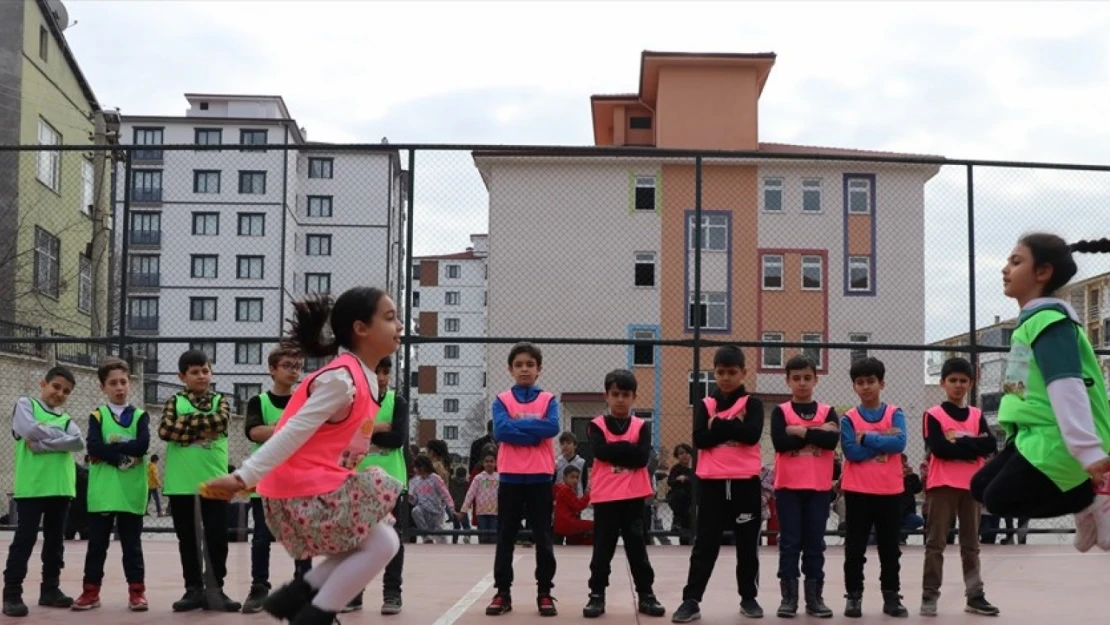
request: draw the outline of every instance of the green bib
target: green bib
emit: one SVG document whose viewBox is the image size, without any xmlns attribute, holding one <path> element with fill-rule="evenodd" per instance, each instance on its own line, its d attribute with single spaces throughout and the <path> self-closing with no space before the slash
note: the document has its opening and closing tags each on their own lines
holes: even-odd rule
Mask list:
<svg viewBox="0 0 1110 625">
<path fill-rule="evenodd" d="M 407 486 L 407 469 L 402 448 L 384 449 L 368 454 L 359 465 L 358 469 L 362 471 L 372 466 L 377 466 L 381 468 L 392 477 L 400 481 L 403 486 Z M 396 400 L 394 391 L 387 391 L 377 414 L 376 422 L 392 424 Z"/>
<path fill-rule="evenodd" d="M 1007 360 L 998 420 L 1005 432 L 1008 441 L 1013 441 L 1021 455 L 1053 481 L 1061 490 L 1068 491 L 1091 478 L 1068 450 L 1052 408 L 1046 384 L 1032 349 L 1033 342 L 1051 324 L 1069 319 L 1065 313 L 1054 307 L 1035 311 L 1014 330 Z M 1110 407 L 1099 361 L 1081 327 L 1073 323 L 1080 356 L 1081 374 L 1086 384 L 1096 431 L 1103 443 L 1103 449 L 1110 452 Z"/>
<path fill-rule="evenodd" d="M 263 424 L 267 426 L 275 426 L 280 419 L 283 413 L 283 409 L 276 407 L 271 401 L 268 393 L 263 392 L 259 395 L 260 401 Z M 253 443 L 252 454 L 262 447 L 263 443 Z M 251 492 L 251 498 L 259 498 L 258 492 Z"/>
<path fill-rule="evenodd" d="M 122 512 L 140 515 L 145 515 L 148 498 L 147 468 L 148 459 L 145 455 L 140 462 L 124 469 L 103 462 L 91 463 L 89 469 L 89 481 L 87 501 L 89 512 Z M 122 427 L 107 406 L 102 406 L 98 408 L 102 437 L 105 443 L 125 442 L 137 439 L 139 422 L 144 413 L 141 409 L 136 408 L 129 427 Z"/>
<path fill-rule="evenodd" d="M 14 498 L 32 498 L 58 496 L 76 497 L 76 465 L 71 452 L 63 451 L 33 452 L 24 439 L 18 439 L 16 444 Z M 68 414 L 50 412 L 38 400 L 30 399 L 34 419 L 41 424 L 65 430 L 71 420 Z"/>
<path fill-rule="evenodd" d="M 229 463 L 228 437 L 226 433 L 215 440 L 204 440 L 188 445 L 172 442 L 166 442 L 166 457 L 165 480 L 163 491 L 164 495 L 195 495 L 200 485 L 207 481 L 227 475 Z M 177 394 L 175 409 L 179 417 L 200 412 L 188 399 L 184 394 Z M 213 394 L 211 408 L 205 414 L 214 414 L 218 409 L 222 394 Z"/>
</svg>

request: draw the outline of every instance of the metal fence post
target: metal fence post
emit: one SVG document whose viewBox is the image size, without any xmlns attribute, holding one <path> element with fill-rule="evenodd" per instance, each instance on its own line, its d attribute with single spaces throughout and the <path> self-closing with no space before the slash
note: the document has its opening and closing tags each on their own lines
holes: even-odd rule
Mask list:
<svg viewBox="0 0 1110 625">
<path fill-rule="evenodd" d="M 701 347 L 700 314 L 702 242 L 702 185 L 703 181 L 702 156 L 695 156 L 695 187 L 694 210 L 695 214 L 694 233 L 694 289 L 693 300 L 695 304 L 692 316 L 694 338 L 693 346 L 692 380 L 700 381 L 700 355 Z M 696 527 L 698 508 L 696 504 L 700 488 L 698 480 L 694 479 L 691 494 L 691 525 Z M 691 447 L 693 451 L 693 459 L 695 466 L 698 461 L 698 452 L 691 437 Z M 702 393 L 699 392 L 693 401 L 700 401 Z M 698 382 L 697 386 L 698 390 L 706 388 Z M 688 536 L 694 528 L 686 528 Z M 687 307 L 687 315 L 690 315 L 690 307 Z"/>
<path fill-rule="evenodd" d="M 976 264 L 974 210 L 974 172 L 973 165 L 968 164 L 966 168 L 967 201 L 968 253 L 969 273 L 968 277 L 969 299 L 969 340 L 968 344 L 970 348 L 969 359 L 978 380 L 979 376 L 979 356 L 977 336 L 976 293 Z M 981 388 L 976 384 L 976 392 L 971 393 L 970 400 L 971 405 L 975 406 L 979 405 L 978 398 Z"/>
<path fill-rule="evenodd" d="M 133 151 L 124 147 L 125 153 L 125 173 L 124 177 L 122 225 L 123 232 L 121 252 L 119 265 L 120 273 L 119 325 L 118 340 L 118 353 L 121 358 L 125 358 L 126 337 L 128 320 L 127 314 L 128 302 L 128 273 L 130 241 L 132 230 L 130 221 L 131 216 L 132 161 Z"/>
<path fill-rule="evenodd" d="M 410 415 L 417 417 L 413 422 L 417 422 L 419 418 L 412 409 L 411 390 L 411 358 L 412 346 L 411 342 L 412 304 L 413 299 L 412 292 L 412 251 L 414 232 L 413 224 L 414 220 L 414 208 L 415 150 L 410 149 L 408 155 L 408 172 L 406 184 L 407 204 L 405 231 L 405 248 L 403 258 L 406 265 L 405 271 L 404 334 L 404 366 L 403 395 L 410 406 Z M 407 542 L 410 534 L 406 499 L 406 509 L 402 519 L 397 519 L 401 524 L 400 534 L 402 543 Z"/>
</svg>

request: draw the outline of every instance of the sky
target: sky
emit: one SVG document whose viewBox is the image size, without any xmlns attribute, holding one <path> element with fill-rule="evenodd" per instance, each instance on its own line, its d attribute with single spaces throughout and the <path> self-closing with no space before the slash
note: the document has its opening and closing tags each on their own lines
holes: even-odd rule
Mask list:
<svg viewBox="0 0 1110 625">
<path fill-rule="evenodd" d="M 843 2 L 816 4 L 797 2 L 462 2 L 124 1 L 69 0 L 68 40 L 102 104 L 129 114 L 184 114 L 184 92 L 280 94 L 312 140 L 342 143 L 451 143 L 589 145 L 592 141 L 589 95 L 636 91 L 641 51 L 774 52 L 778 57 L 760 102 L 760 140 L 940 155 L 952 158 L 1109 164 L 1110 127 L 1104 117 L 1110 93 L 1110 5 L 1099 3 Z M 999 272 L 1016 238 L 1024 231 L 1048 229 L 1070 239 L 1110 236 L 1110 174 L 978 167 L 975 172 L 977 319 L 980 326 L 1017 311 L 1001 294 Z M 966 169 L 946 166 L 926 187 L 925 267 L 928 341 L 966 331 L 969 323 Z M 416 254 L 455 252 L 469 244 L 469 234 L 486 229 L 486 196 L 467 152 L 417 153 L 415 206 Z M 1110 269 L 1106 258 L 1082 258 L 1082 276 Z"/>
</svg>

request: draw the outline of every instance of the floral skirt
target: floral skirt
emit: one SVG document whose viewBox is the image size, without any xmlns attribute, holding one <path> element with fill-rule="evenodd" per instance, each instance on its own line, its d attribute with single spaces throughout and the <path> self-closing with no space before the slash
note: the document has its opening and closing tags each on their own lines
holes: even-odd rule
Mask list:
<svg viewBox="0 0 1110 625">
<path fill-rule="evenodd" d="M 276 539 L 283 545 L 294 559 L 307 559 L 316 556 L 342 553 L 354 550 L 366 539 L 371 528 L 382 522 L 393 523 L 391 513 L 402 490 L 401 483 L 376 466 L 353 475 L 334 491 L 316 496 L 285 499 L 263 499 L 267 525 Z"/>
</svg>

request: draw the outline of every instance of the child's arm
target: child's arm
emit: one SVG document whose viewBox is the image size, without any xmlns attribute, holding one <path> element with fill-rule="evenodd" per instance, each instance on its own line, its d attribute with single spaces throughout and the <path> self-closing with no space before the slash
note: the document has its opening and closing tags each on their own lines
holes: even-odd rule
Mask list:
<svg viewBox="0 0 1110 625">
<path fill-rule="evenodd" d="M 371 444 L 380 448 L 389 449 L 398 449 L 406 446 L 409 429 L 408 404 L 402 396 L 394 395 L 394 409 L 390 432 L 381 432 L 373 434 L 371 438 Z"/>
<path fill-rule="evenodd" d="M 18 438 L 26 441 L 34 452 L 43 449 L 37 444 L 65 435 L 61 429 L 40 423 L 34 418 L 31 400 L 25 397 L 20 397 L 17 401 L 13 410 L 12 421 L 12 431 Z"/>
<path fill-rule="evenodd" d="M 636 469 L 647 467 L 650 458 L 651 444 L 650 424 L 645 422 L 641 429 L 637 443 L 623 441 L 613 442 L 607 442 L 603 432 L 600 428 L 591 422 L 587 426 L 587 432 L 590 448 L 595 458 L 611 464 L 625 468 Z"/>
<path fill-rule="evenodd" d="M 90 413 L 87 440 L 87 450 L 91 460 L 103 462 L 110 465 L 117 465 L 121 462 L 120 453 L 109 444 L 104 441 L 102 433 L 102 424 L 101 420 L 102 416 L 100 410 L 94 410 Z"/>
<path fill-rule="evenodd" d="M 904 414 L 899 407 L 895 412 L 892 419 L 892 427 L 899 431 L 895 434 L 884 434 L 873 432 L 868 432 L 861 441 L 864 446 L 886 454 L 902 453 L 905 449 L 907 438 Z"/>
<path fill-rule="evenodd" d="M 975 460 L 981 456 L 976 450 L 959 442 L 973 437 L 962 437 L 950 442 L 946 437 L 939 422 L 926 412 L 923 418 L 925 422 L 925 442 L 929 451 L 939 459 L 958 461 L 970 461 Z"/>
<path fill-rule="evenodd" d="M 700 449 L 711 449 L 721 444 L 727 440 L 721 434 L 719 430 L 711 429 L 709 425 L 709 416 L 708 411 L 703 401 L 697 400 L 694 405 L 693 410 L 693 425 L 692 440 L 695 448 Z M 721 420 L 715 420 L 716 423 Z"/>
<path fill-rule="evenodd" d="M 806 443 L 822 449 L 835 450 L 840 441 L 839 427 L 836 427 L 839 419 L 834 408 L 830 407 L 829 412 L 825 421 L 825 425 L 831 424 L 834 428 L 822 427 L 813 427 L 807 429 L 804 439 Z"/>
<path fill-rule="evenodd" d="M 170 397 L 164 404 L 158 432 L 159 438 L 166 442 L 178 443 L 184 445 L 191 445 L 198 437 L 193 427 L 176 413 L 176 395 Z"/>
<path fill-rule="evenodd" d="M 244 422 L 244 432 L 248 440 L 255 443 L 265 443 L 273 434 L 275 427 L 266 425 L 262 413 L 261 395 L 255 395 L 248 400 Z"/>
<path fill-rule="evenodd" d="M 443 481 L 437 474 L 433 474 L 433 479 L 437 493 L 440 499 L 441 506 L 444 508 L 454 508 L 453 498 L 452 498 L 446 485 Z"/>
<path fill-rule="evenodd" d="M 206 417 L 203 427 L 205 434 L 209 437 L 214 437 L 228 434 L 230 422 L 230 406 L 226 396 L 221 395 L 219 403 L 216 411 Z"/>
<path fill-rule="evenodd" d="M 748 400 L 743 418 L 735 419 L 715 419 L 710 429 L 719 433 L 726 441 L 734 441 L 747 445 L 759 445 L 762 438 L 764 423 L 764 414 L 761 401 L 753 396 L 748 396 Z"/>
<path fill-rule="evenodd" d="M 524 446 L 536 446 L 541 440 L 529 433 L 522 432 L 518 427 L 518 423 L 510 417 L 506 408 L 499 398 L 495 398 L 491 405 L 491 409 L 494 423 L 493 435 L 495 440 L 502 443 Z"/>
<path fill-rule="evenodd" d="M 807 444 L 803 436 L 798 436 L 787 433 L 787 427 L 784 413 L 780 407 L 776 406 L 773 410 L 771 416 L 771 439 L 775 451 L 782 453 L 797 451 L 803 449 Z"/>
<path fill-rule="evenodd" d="M 474 504 L 478 489 L 479 480 L 477 479 L 472 480 L 468 488 L 461 507 L 460 508 L 460 513 L 466 514 Z"/>
<path fill-rule="evenodd" d="M 957 443 L 963 446 L 974 450 L 979 456 L 984 458 L 997 451 L 997 440 L 987 421 L 985 416 L 981 415 L 978 426 L 979 436 L 971 437 L 962 437 L 957 439 Z"/>
<path fill-rule="evenodd" d="M 146 455 L 149 449 L 150 438 L 149 427 L 149 415 L 144 411 L 136 425 L 136 438 L 132 440 L 113 444 L 117 452 L 121 453 L 126 456 L 134 458 L 141 458 Z M 132 419 L 137 410 L 131 408 L 133 410 Z"/>
<path fill-rule="evenodd" d="M 863 462 L 874 458 L 879 455 L 878 451 L 869 447 L 866 447 L 857 441 L 857 436 L 851 421 L 848 417 L 841 418 L 841 446 L 843 451 L 843 455 L 846 460 L 854 462 Z"/>
<path fill-rule="evenodd" d="M 35 443 L 39 450 L 45 452 L 77 452 L 85 449 L 85 444 L 78 426 L 74 420 L 71 419 L 67 422 L 65 430 L 55 430 L 63 433 L 52 438 Z"/>
<path fill-rule="evenodd" d="M 548 404 L 543 418 L 539 419 L 531 418 L 518 420 L 516 425 L 521 432 L 534 436 L 540 441 L 553 438 L 559 435 L 560 431 L 560 422 L 558 402 L 553 398 Z"/>
<path fill-rule="evenodd" d="M 1081 369 L 1077 334 L 1080 330 L 1069 320 L 1062 319 L 1043 330 L 1031 346 L 1047 387 L 1049 398 L 1067 448 L 1085 469 L 1105 459 L 1108 455 L 1103 449 L 1101 440 L 1096 432 L 1088 394 Z M 1103 384 L 1100 379 L 1094 383 Z"/>
</svg>

